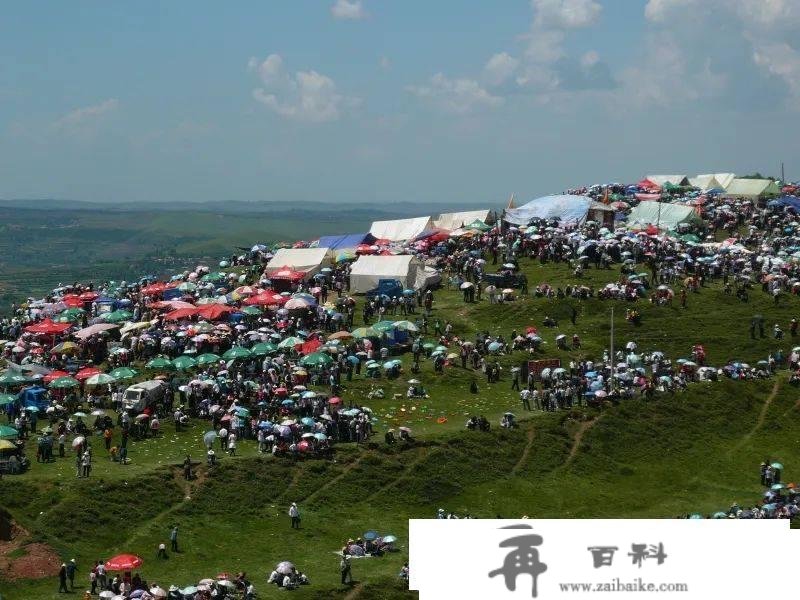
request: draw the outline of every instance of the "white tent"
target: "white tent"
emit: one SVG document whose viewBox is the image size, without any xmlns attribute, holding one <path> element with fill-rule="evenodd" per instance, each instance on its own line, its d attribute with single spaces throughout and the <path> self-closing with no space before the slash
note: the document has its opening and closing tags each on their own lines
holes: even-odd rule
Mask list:
<svg viewBox="0 0 800 600">
<path fill-rule="evenodd" d="M 662 188 L 666 183 L 670 183 L 673 185 L 680 186 L 689 185 L 689 180 L 687 176 L 678 174 L 679 175 L 648 175 L 644 178 Z"/>
<path fill-rule="evenodd" d="M 710 189 L 719 188 L 725 190 L 735 178 L 734 173 L 714 173 L 712 174 L 700 174 L 695 177 L 688 179 L 691 185 L 705 191 Z"/>
<path fill-rule="evenodd" d="M 384 239 L 392 241 L 405 241 L 413 238 L 432 226 L 431 216 L 385 221 L 376 221 L 372 223 L 369 233 L 373 235 L 376 239 Z"/>
<path fill-rule="evenodd" d="M 644 201 L 635 207 L 627 218 L 628 228 L 644 228 L 651 224 L 663 230 L 675 229 L 681 223 L 701 223 L 702 221 L 692 206 L 651 201 Z"/>
<path fill-rule="evenodd" d="M 488 218 L 490 210 L 486 210 L 466 211 L 462 212 L 446 213 L 441 214 L 433 220 L 433 226 L 452 231 L 469 224 L 477 220 L 479 220 L 485 223 Z"/>
<path fill-rule="evenodd" d="M 419 289 L 424 287 L 427 276 L 424 265 L 417 259 L 411 255 L 384 256 L 374 255 L 361 255 L 351 268 L 350 275 L 350 291 L 354 293 L 364 293 L 377 286 L 380 279 L 397 279 L 404 288 Z"/>
<path fill-rule="evenodd" d="M 314 276 L 322 267 L 330 265 L 330 250 L 327 248 L 301 248 L 297 249 L 293 248 L 282 248 L 277 251 L 265 268 L 265 273 L 268 275 L 287 267 L 294 271 L 305 272 L 307 277 Z"/>
<path fill-rule="evenodd" d="M 733 180 L 726 190 L 725 196 L 735 198 L 744 198 L 753 199 L 770 197 L 780 195 L 781 191 L 774 181 L 767 179 L 752 179 L 738 178 Z"/>
</svg>

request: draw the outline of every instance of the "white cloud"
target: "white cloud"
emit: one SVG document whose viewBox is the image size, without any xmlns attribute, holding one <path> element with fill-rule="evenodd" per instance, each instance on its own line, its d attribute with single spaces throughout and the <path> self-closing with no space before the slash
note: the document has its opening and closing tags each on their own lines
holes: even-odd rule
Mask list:
<svg viewBox="0 0 800 600">
<path fill-rule="evenodd" d="M 345 20 L 358 20 L 366 18 L 366 14 L 361 0 L 336 0 L 335 4 L 331 8 L 331 13 L 335 18 Z"/>
<path fill-rule="evenodd" d="M 696 0 L 649 0 L 646 4 L 644 13 L 647 20 L 654 22 L 665 22 L 670 16 L 673 11 L 684 10 L 696 4 Z"/>
<path fill-rule="evenodd" d="M 588 68 L 594 66 L 599 63 L 600 58 L 598 53 L 594 50 L 590 50 L 583 55 L 580 60 L 581 66 Z"/>
<path fill-rule="evenodd" d="M 285 71 L 282 57 L 277 54 L 271 54 L 262 62 L 252 58 L 248 61 L 248 69 L 257 73 L 263 86 L 253 90 L 254 98 L 281 116 L 300 121 L 315 122 L 324 122 L 338 119 L 346 109 L 354 107 L 360 102 L 357 98 L 348 97 L 338 93 L 335 83 L 331 78 L 315 71 L 298 71 L 292 74 Z"/>
<path fill-rule="evenodd" d="M 535 13 L 534 25 L 541 28 L 574 29 L 587 27 L 596 23 L 602 11 L 602 6 L 594 0 L 531 0 L 531 5 Z"/>
<path fill-rule="evenodd" d="M 77 129 L 87 125 L 91 125 L 99 119 L 117 109 L 119 105 L 119 101 L 114 98 L 109 98 L 97 104 L 79 108 L 71 111 L 57 120 L 54 124 L 55 128 L 60 129 Z"/>
<path fill-rule="evenodd" d="M 445 112 L 460 115 L 467 114 L 481 108 L 493 108 L 503 104 L 503 98 L 491 94 L 479 84 L 477 80 L 463 78 L 455 79 L 448 78 L 440 72 L 431 77 L 427 85 L 417 86 L 409 86 L 407 90 L 419 98 L 429 101 Z"/>
<path fill-rule="evenodd" d="M 763 43 L 755 46 L 753 58 L 756 65 L 765 69 L 771 74 L 780 78 L 785 82 L 796 99 L 800 99 L 800 52 L 785 43 Z"/>
<path fill-rule="evenodd" d="M 495 54 L 489 59 L 484 67 L 484 77 L 489 84 L 495 86 L 503 84 L 512 77 L 517 69 L 520 61 L 505 52 Z"/>
</svg>

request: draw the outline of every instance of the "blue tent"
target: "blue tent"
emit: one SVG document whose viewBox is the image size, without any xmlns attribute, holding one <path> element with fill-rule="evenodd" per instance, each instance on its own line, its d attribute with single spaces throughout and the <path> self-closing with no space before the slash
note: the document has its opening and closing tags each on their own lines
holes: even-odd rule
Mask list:
<svg viewBox="0 0 800 600">
<path fill-rule="evenodd" d="M 350 234 L 330 236 L 324 236 L 320 238 L 317 247 L 322 248 L 328 248 L 332 250 L 345 249 L 350 249 L 355 248 L 361 244 L 366 243 L 371 243 L 375 238 L 368 233 L 359 233 L 357 234 Z"/>
<path fill-rule="evenodd" d="M 586 218 L 592 199 L 586 196 L 570 195 L 554 195 L 538 198 L 518 208 L 512 209 L 506 209 L 504 220 L 509 223 L 516 225 L 528 225 L 533 219 L 558 219 L 562 224 L 573 223 L 582 223 Z"/>
<path fill-rule="evenodd" d="M 46 396 L 47 392 L 45 388 L 36 386 L 38 387 L 30 387 L 23 390 L 18 394 L 18 399 L 23 407 L 33 407 L 43 411 L 48 407 L 49 403 Z"/>
<path fill-rule="evenodd" d="M 781 208 L 790 207 L 796 211 L 800 212 L 800 197 L 788 195 L 768 202 L 767 205 L 770 208 Z"/>
</svg>

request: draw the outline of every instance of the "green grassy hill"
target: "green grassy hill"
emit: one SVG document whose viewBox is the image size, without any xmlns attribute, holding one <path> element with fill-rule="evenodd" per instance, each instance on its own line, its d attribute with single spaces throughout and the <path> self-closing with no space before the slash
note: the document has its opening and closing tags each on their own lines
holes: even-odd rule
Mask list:
<svg viewBox="0 0 800 600">
<path fill-rule="evenodd" d="M 240 444 L 241 457 L 227 458 L 212 472 L 201 466 L 198 479 L 186 485 L 176 466 L 187 452 L 201 457 L 204 424 L 197 421 L 189 431 L 132 444 L 129 467 L 99 459 L 90 480 L 76 480 L 71 457 L 51 465 L 35 465 L 27 475 L 0 480 L 0 503 L 31 535 L 28 541 L 49 544 L 61 558 L 78 558 L 83 586 L 90 561 L 124 551 L 141 554 L 148 582 L 188 584 L 221 571 L 247 570 L 265 598 L 279 594 L 264 582 L 274 563 L 288 558 L 308 574 L 313 584 L 294 593 L 299 598 L 407 598 L 396 577 L 405 556 L 408 518 L 434 516 L 438 507 L 482 517 L 673 517 L 691 512 L 713 513 L 737 501 L 746 507 L 759 501 L 758 463 L 766 456 L 786 464 L 785 481 L 796 479 L 800 470 L 798 394 L 785 371 L 766 381 L 694 383 L 687 392 L 625 401 L 619 404 L 549 413 L 523 411 L 508 378 L 509 368 L 528 357 L 521 352 L 499 358 L 505 372 L 499 383 L 488 385 L 479 373 L 454 367 L 437 376 L 427 361 L 420 376 L 431 397 L 411 402 L 393 395 L 405 392 L 405 380 L 377 382 L 386 392 L 384 400 L 366 401 L 366 393 L 375 382 L 358 377 L 345 390 L 344 397 L 372 407 L 379 420 L 374 446 L 338 445 L 334 462 L 311 460 L 295 462 L 256 455 L 252 442 Z M 745 305 L 713 285 L 690 295 L 688 309 L 635 303 L 643 319 L 638 327 L 624 321 L 625 303 L 529 298 L 502 305 L 464 304 L 458 290 L 438 292 L 432 317 L 453 322 L 456 333 L 472 338 L 478 329 L 509 336 L 512 330 L 541 325 L 545 314 L 558 318 L 560 326 L 542 331 L 546 343 L 540 357 L 598 356 L 608 344 L 611 306 L 615 307 L 616 344 L 636 339 L 641 350 L 662 350 L 674 359 L 688 354 L 692 343 L 705 343 L 711 365 L 737 359 L 753 363 L 779 348 L 790 352 L 792 340 L 750 339 L 747 327 L 754 312 L 785 327 L 798 308 L 796 297 L 784 298 L 778 306 L 757 289 Z M 372 528 L 399 536 L 401 551 L 388 557 L 354 561 L 355 591 L 339 587 L 336 552 L 345 540 Z M 5 600 L 58 598 L 56 579 L 0 581 Z M 467 415 L 485 413 L 495 427 L 502 412 L 510 409 L 523 418 L 519 430 L 484 433 L 462 431 Z M 523 261 L 532 289 L 542 281 L 558 287 L 572 280 L 568 266 Z M 184 551 L 162 562 L 154 559 L 158 543 L 166 541 L 172 524 L 179 524 Z M 417 443 L 388 449 L 381 440 L 387 426 L 412 426 Z M 554 339 L 558 333 L 581 335 L 584 347 L 576 353 L 556 350 Z M 597 287 L 618 278 L 619 272 L 589 270 L 583 282 Z M 303 529 L 290 531 L 286 509 L 297 500 L 303 513 Z M 471 380 L 478 381 L 479 394 L 468 393 Z M 568 321 L 573 307 L 578 311 L 576 326 Z"/>
</svg>

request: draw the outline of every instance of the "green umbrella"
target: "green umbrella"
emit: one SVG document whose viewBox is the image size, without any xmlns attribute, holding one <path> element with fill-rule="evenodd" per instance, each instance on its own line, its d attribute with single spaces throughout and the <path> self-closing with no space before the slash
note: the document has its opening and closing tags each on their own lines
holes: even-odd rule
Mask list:
<svg viewBox="0 0 800 600">
<path fill-rule="evenodd" d="M 278 350 L 277 346 L 271 343 L 267 342 L 263 342 L 255 345 L 251 350 L 254 355 L 259 356 L 263 356 L 274 353 Z"/>
<path fill-rule="evenodd" d="M 206 282 L 214 282 L 224 280 L 226 276 L 220 272 L 216 272 L 212 273 L 205 274 L 201 279 L 201 281 Z"/>
<path fill-rule="evenodd" d="M 371 326 L 372 328 L 378 332 L 381 333 L 387 332 L 395 329 L 395 323 L 391 321 L 380 321 Z"/>
<path fill-rule="evenodd" d="M 242 347 L 236 346 L 230 349 L 223 354 L 223 359 L 227 360 L 244 359 L 252 357 L 252 352 L 246 348 Z"/>
<path fill-rule="evenodd" d="M 777 462 L 773 462 L 770 466 L 774 469 L 783 470 L 783 466 L 782 463 Z"/>
<path fill-rule="evenodd" d="M 352 331 L 353 337 L 358 338 L 378 337 L 379 335 L 378 331 L 372 327 L 361 327 L 363 328 L 358 328 Z"/>
<path fill-rule="evenodd" d="M 68 376 L 63 376 L 65 377 L 60 377 L 50 382 L 48 387 L 55 389 L 68 389 L 78 387 L 81 385 L 77 380 L 73 378 Z"/>
<path fill-rule="evenodd" d="M 214 364 L 218 363 L 221 360 L 219 356 L 213 353 L 206 353 L 197 357 L 196 361 L 198 366 L 202 366 Z"/>
<path fill-rule="evenodd" d="M 290 336 L 283 340 L 277 346 L 282 349 L 290 348 L 294 348 L 295 346 L 303 344 L 305 342 L 301 338 L 292 336 Z"/>
<path fill-rule="evenodd" d="M 175 370 L 175 367 L 170 360 L 162 357 L 158 357 L 151 360 L 145 365 L 147 369 L 162 370 Z"/>
<path fill-rule="evenodd" d="M 410 321 L 404 320 L 402 321 L 398 321 L 394 323 L 395 327 L 400 330 L 414 333 L 420 331 L 417 325 Z"/>
<path fill-rule="evenodd" d="M 175 368 L 179 370 L 187 370 L 193 368 L 197 365 L 197 360 L 190 356 L 182 355 L 172 360 L 172 363 Z"/>
<path fill-rule="evenodd" d="M 18 437 L 18 432 L 15 428 L 8 426 L 0 425 L 0 439 L 12 439 Z"/>
<path fill-rule="evenodd" d="M 17 385 L 31 382 L 29 378 L 24 376 L 19 373 L 14 372 L 10 371 L 6 371 L 0 378 L 0 385 Z"/>
<path fill-rule="evenodd" d="M 117 380 L 112 375 L 103 373 L 99 373 L 101 374 L 94 375 L 88 378 L 85 383 L 87 386 L 102 385 L 113 383 Z"/>
<path fill-rule="evenodd" d="M 118 323 L 129 320 L 133 318 L 133 313 L 129 311 L 123 310 L 117 310 L 106 314 L 102 317 L 105 322 L 112 323 Z"/>
<path fill-rule="evenodd" d="M 196 291 L 197 287 L 195 283 L 187 281 L 180 284 L 177 289 L 181 291 L 188 292 L 192 292 Z"/>
<path fill-rule="evenodd" d="M 241 310 L 242 313 L 252 316 L 257 316 L 262 314 L 261 309 L 257 306 L 252 305 L 243 307 Z"/>
<path fill-rule="evenodd" d="M 85 313 L 84 309 L 78 308 L 70 308 L 60 313 L 54 320 L 55 322 L 64 323 L 74 323 L 80 320 Z"/>
<path fill-rule="evenodd" d="M 0 406 L 2 406 L 14 403 L 16 399 L 16 396 L 12 394 L 0 394 Z"/>
<path fill-rule="evenodd" d="M 109 374 L 117 380 L 123 380 L 132 379 L 138 375 L 137 371 L 131 368 L 127 367 L 120 367 L 113 370 Z"/>
<path fill-rule="evenodd" d="M 307 367 L 320 367 L 327 366 L 333 363 L 333 360 L 330 355 L 319 352 L 314 352 L 304 357 L 300 360 L 300 364 Z"/>
</svg>

